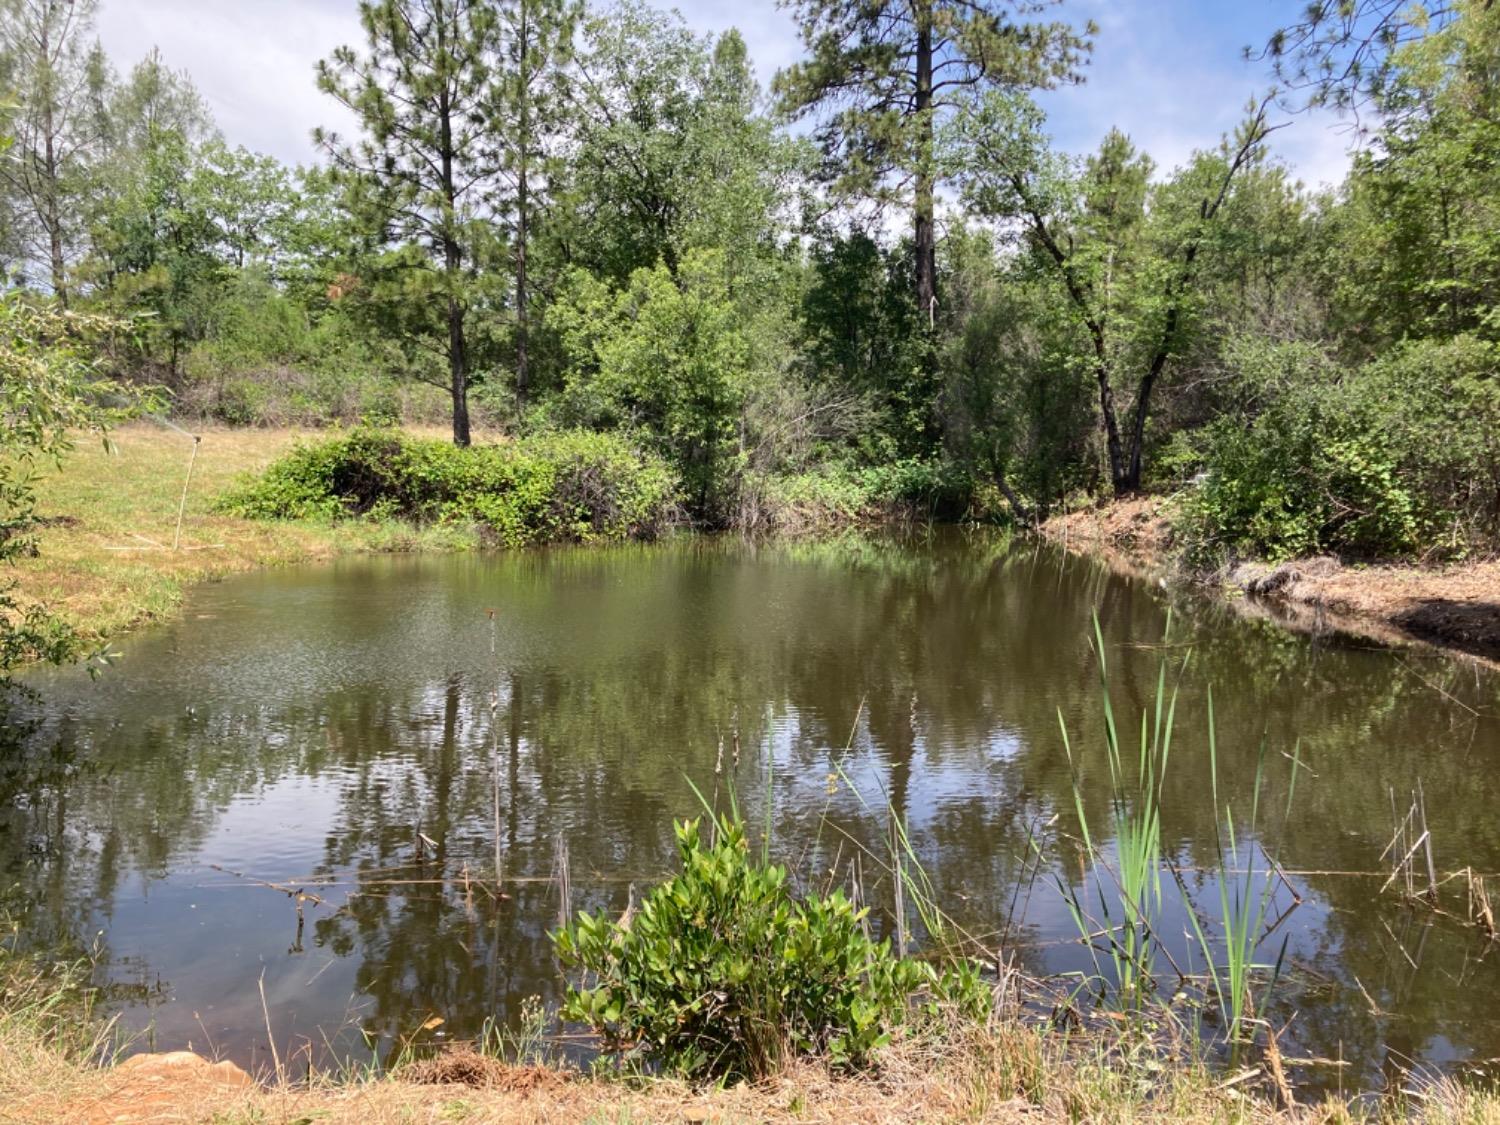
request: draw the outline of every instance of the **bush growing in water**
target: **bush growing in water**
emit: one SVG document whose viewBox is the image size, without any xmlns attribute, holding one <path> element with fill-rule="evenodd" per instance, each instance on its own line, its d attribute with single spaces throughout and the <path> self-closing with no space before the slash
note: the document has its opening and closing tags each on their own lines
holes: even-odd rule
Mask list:
<svg viewBox="0 0 1500 1125">
<path fill-rule="evenodd" d="M 619 436 L 570 430 L 500 445 L 460 449 L 445 441 L 416 439 L 393 431 L 363 429 L 317 444 L 303 445 L 270 466 L 262 476 L 223 498 L 221 509 L 253 518 L 336 518 L 360 515 L 404 518 L 419 522 L 471 522 L 485 526 L 506 547 L 542 542 L 654 537 L 674 520 L 678 492 L 674 475 L 661 458 L 640 453 Z"/>
<path fill-rule="evenodd" d="M 785 868 L 752 860 L 740 820 L 722 816 L 711 841 L 704 843 L 697 820 L 675 826 L 683 871 L 649 893 L 628 926 L 586 913 L 552 936 L 562 963 L 596 977 L 592 987 L 569 988 L 562 1010 L 563 1018 L 591 1024 L 613 1048 L 637 1048 L 651 1061 L 690 1077 L 763 1078 L 788 1053 L 823 1056 L 839 1067 L 862 1067 L 911 1011 L 914 994 L 926 990 L 929 1005 L 955 1006 L 975 1017 L 987 1010 L 989 997 L 975 964 L 961 963 L 941 971 L 929 963 L 893 956 L 888 942 L 871 941 L 862 928 L 863 915 L 841 892 L 797 901 L 789 892 Z"/>
<path fill-rule="evenodd" d="M 858 467 L 843 463 L 828 464 L 796 474 L 745 477 L 741 483 L 736 523 L 742 531 L 798 532 L 861 523 L 876 523 L 901 517 L 957 519 L 983 513 L 975 483 L 961 469 L 940 462 L 907 459 L 880 466 Z"/>
</svg>

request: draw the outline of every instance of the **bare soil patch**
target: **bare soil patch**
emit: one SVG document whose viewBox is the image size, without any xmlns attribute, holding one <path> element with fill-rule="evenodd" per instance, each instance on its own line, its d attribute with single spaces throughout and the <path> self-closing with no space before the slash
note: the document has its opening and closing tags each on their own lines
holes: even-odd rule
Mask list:
<svg viewBox="0 0 1500 1125">
<path fill-rule="evenodd" d="M 1194 573 L 1181 568 L 1174 559 L 1170 497 L 1139 497 L 1053 518 L 1041 527 L 1044 536 L 1068 549 L 1095 555 L 1130 573 L 1166 574 L 1223 590 L 1248 612 L 1271 615 L 1290 627 L 1312 631 L 1337 630 L 1356 633 L 1386 643 L 1421 642 L 1474 656 L 1488 663 L 1500 662 L 1500 560 L 1491 559 L 1434 566 L 1411 564 L 1347 565 L 1327 556 L 1279 563 L 1243 563 L 1215 574 Z"/>
</svg>

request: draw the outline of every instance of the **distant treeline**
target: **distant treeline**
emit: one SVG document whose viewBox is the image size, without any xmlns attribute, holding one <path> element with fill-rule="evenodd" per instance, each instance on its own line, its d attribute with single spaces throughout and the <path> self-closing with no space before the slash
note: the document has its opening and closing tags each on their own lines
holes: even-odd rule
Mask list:
<svg viewBox="0 0 1500 1125">
<path fill-rule="evenodd" d="M 845 511 L 921 494 L 940 513 L 1039 519 L 1061 506 L 1146 489 L 1183 489 L 1182 541 L 1205 562 L 1240 554 L 1464 555 L 1500 544 L 1500 160 L 1500 4 L 1314 1 L 1297 25 L 1266 31 L 1266 93 L 1232 134 L 1167 170 L 1116 130 L 1083 159 L 1053 148 L 1033 92 L 1076 80 L 1087 54 L 1112 44 L 1067 9 L 997 0 L 798 0 L 805 57 L 760 91 L 739 34 L 703 35 L 637 0 L 591 9 L 566 0 L 361 0 L 362 42 L 336 52 L 307 79 L 354 114 L 356 134 L 317 133 L 321 164 L 299 169 L 225 143 L 189 77 L 153 54 L 122 75 L 94 42 L 95 0 L 0 0 L 0 131 L 13 141 L 0 164 L 0 261 L 30 298 L 129 320 L 106 357 L 113 376 L 165 386 L 179 413 L 246 425 L 451 421 L 456 444 L 469 444 L 472 419 L 519 436 L 575 429 L 607 432 L 670 467 L 689 516 L 703 525 L 776 526 L 788 509 Z M 1310 106 L 1336 106 L 1362 135 L 1349 177 L 1335 190 L 1309 192 L 1275 156 L 1276 128 Z"/>
</svg>

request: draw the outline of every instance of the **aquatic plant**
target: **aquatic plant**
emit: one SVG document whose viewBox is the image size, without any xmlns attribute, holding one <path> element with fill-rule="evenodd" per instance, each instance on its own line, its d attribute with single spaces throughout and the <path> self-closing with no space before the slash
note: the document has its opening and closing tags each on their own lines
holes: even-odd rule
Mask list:
<svg viewBox="0 0 1500 1125">
<path fill-rule="evenodd" d="M 1219 894 L 1219 920 L 1224 954 L 1222 963 L 1214 957 L 1213 948 L 1199 914 L 1189 900 L 1187 913 L 1209 974 L 1228 1037 L 1232 1040 L 1246 1038 L 1255 1009 L 1252 994 L 1252 974 L 1270 968 L 1271 974 L 1264 991 L 1273 989 L 1282 969 L 1286 951 L 1285 937 L 1273 967 L 1255 961 L 1256 954 L 1269 932 L 1270 908 L 1279 885 L 1285 882 L 1278 861 L 1255 842 L 1264 777 L 1266 750 L 1263 742 L 1258 755 L 1242 863 L 1241 834 L 1236 831 L 1232 806 L 1225 801 L 1220 822 L 1216 733 L 1211 689 L 1208 694 L 1208 736 L 1211 788 L 1215 811 L 1216 882 Z M 1286 818 L 1290 816 L 1301 755 L 1295 750 L 1286 803 Z M 1257 849 L 1269 867 L 1258 871 L 1253 863 Z"/>
<path fill-rule="evenodd" d="M 1110 779 L 1108 837 L 1102 840 L 1094 830 L 1085 806 L 1081 762 L 1060 711 L 1059 721 L 1071 771 L 1071 791 L 1088 873 L 1082 890 L 1058 874 L 1055 879 L 1082 940 L 1094 954 L 1095 982 L 1103 992 L 1112 983 L 1120 1006 L 1139 1011 L 1157 990 L 1157 954 L 1172 959 L 1158 929 L 1163 910 L 1162 871 L 1171 872 L 1205 967 L 1203 984 L 1221 1015 L 1228 1040 L 1244 1039 L 1257 1008 L 1253 994 L 1257 974 L 1269 972 L 1263 991 L 1273 990 L 1285 958 L 1285 939 L 1273 965 L 1256 960 L 1261 947 L 1280 922 L 1270 917 L 1277 889 L 1289 886 L 1278 862 L 1257 840 L 1266 760 L 1265 745 L 1261 747 L 1251 794 L 1249 823 L 1239 831 L 1231 802 L 1220 804 L 1217 743 L 1211 690 L 1208 697 L 1208 745 L 1215 832 L 1215 859 L 1212 875 L 1218 890 L 1217 941 L 1209 936 L 1213 925 L 1202 913 L 1162 845 L 1162 789 L 1170 758 L 1178 689 L 1167 690 L 1168 660 L 1160 662 L 1153 705 L 1141 715 L 1138 745 L 1133 754 L 1126 754 L 1110 699 L 1104 641 L 1096 614 L 1093 639 L 1098 664 L 1106 753 Z M 1294 752 L 1285 816 L 1290 816 L 1300 755 Z M 1109 957 L 1108 977 L 1097 952 L 1101 942 Z M 1189 975 L 1173 961 L 1172 967 L 1181 983 L 1189 984 Z M 1178 669 L 1179 679 L 1189 663 L 1190 651 Z M 1090 908 L 1089 883 L 1098 911 Z M 1257 851 L 1266 866 L 1255 867 Z"/>
<path fill-rule="evenodd" d="M 1093 879 L 1101 917 L 1096 920 L 1079 891 L 1059 876 L 1058 882 L 1075 924 L 1092 951 L 1101 937 L 1105 943 L 1119 995 L 1129 1006 L 1139 1004 L 1154 987 L 1154 962 L 1159 947 L 1155 928 L 1162 904 L 1161 787 L 1169 758 L 1177 692 L 1166 694 L 1166 661 L 1159 668 L 1153 716 L 1142 713 L 1138 749 L 1131 760 L 1125 755 L 1109 695 L 1107 662 L 1097 614 L 1093 621 L 1110 783 L 1109 805 L 1114 864 L 1092 830 L 1086 809 L 1080 763 L 1060 709 L 1058 715 L 1064 746 L 1070 765 L 1073 802 L 1081 833 L 1084 852 L 1093 869 Z"/>
</svg>

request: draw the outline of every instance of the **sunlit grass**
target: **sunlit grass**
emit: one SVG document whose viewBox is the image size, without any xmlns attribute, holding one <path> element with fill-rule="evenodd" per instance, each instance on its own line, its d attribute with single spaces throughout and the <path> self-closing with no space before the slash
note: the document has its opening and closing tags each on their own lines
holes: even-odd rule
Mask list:
<svg viewBox="0 0 1500 1125">
<path fill-rule="evenodd" d="M 94 437 L 82 436 L 60 470 L 46 469 L 38 479 L 39 555 L 14 569 L 23 599 L 47 603 L 93 642 L 176 612 L 186 586 L 261 567 L 324 559 L 349 552 L 468 548 L 477 542 L 469 531 L 447 527 L 418 528 L 395 522 L 282 522 L 245 520 L 212 511 L 215 499 L 242 474 L 259 471 L 299 441 L 317 437 L 317 431 L 207 429 L 194 462 L 182 527 L 182 550 L 170 550 L 193 446 L 190 437 L 143 421 L 116 432 L 108 449 Z"/>
</svg>

